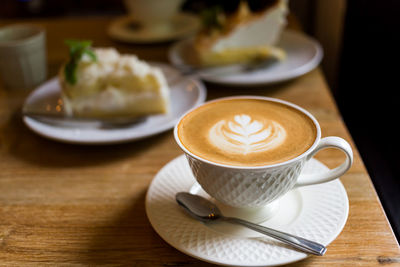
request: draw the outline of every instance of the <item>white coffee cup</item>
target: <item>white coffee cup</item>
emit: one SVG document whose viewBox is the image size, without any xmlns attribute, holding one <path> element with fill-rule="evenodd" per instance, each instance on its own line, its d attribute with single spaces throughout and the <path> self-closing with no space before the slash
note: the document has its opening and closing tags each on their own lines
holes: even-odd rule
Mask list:
<svg viewBox="0 0 400 267">
<path fill-rule="evenodd" d="M 178 135 L 178 129 L 179 121 L 175 127 L 174 132 L 174 136 L 177 143 L 184 152 L 187 158 L 192 171 L 197 181 L 208 194 L 220 202 L 231 207 L 242 208 L 252 208 L 263 207 L 276 200 L 295 187 L 318 184 L 330 181 L 340 177 L 351 167 L 353 160 L 353 153 L 350 145 L 343 139 L 339 137 L 326 137 L 321 139 L 321 130 L 318 122 L 308 111 L 296 105 L 282 100 L 265 97 L 244 96 L 240 97 L 233 97 L 218 99 L 212 102 L 233 98 L 258 99 L 278 102 L 294 108 L 301 112 L 310 118 L 316 127 L 317 132 L 315 140 L 311 147 L 299 156 L 281 163 L 263 166 L 234 166 L 217 163 L 198 156 L 189 151 L 181 142 Z M 319 173 L 299 176 L 306 162 L 312 158 L 317 152 L 325 148 L 336 148 L 344 152 L 346 159 L 341 165 L 324 173 Z"/>
<path fill-rule="evenodd" d="M 47 72 L 45 41 L 45 30 L 37 26 L 25 24 L 15 24 L 0 28 L 0 78 L 7 88 L 22 89 L 30 89 L 46 80 Z"/>
<path fill-rule="evenodd" d="M 142 24 L 147 29 L 150 31 L 164 31 L 169 30 L 170 23 L 169 22 L 174 15 L 178 12 L 183 0 L 124 0 L 124 4 L 132 18 Z"/>
</svg>

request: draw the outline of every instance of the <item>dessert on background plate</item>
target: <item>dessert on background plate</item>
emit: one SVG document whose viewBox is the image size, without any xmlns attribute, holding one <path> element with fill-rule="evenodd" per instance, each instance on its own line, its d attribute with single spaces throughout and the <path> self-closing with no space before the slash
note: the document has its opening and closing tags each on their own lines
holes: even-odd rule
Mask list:
<svg viewBox="0 0 400 267">
<path fill-rule="evenodd" d="M 218 6 L 211 7 L 203 12 L 203 22 L 204 26 L 203 30 L 196 35 L 193 41 L 194 61 L 197 65 L 208 66 L 215 66 L 249 62 L 257 60 L 264 60 L 273 57 L 280 60 L 285 59 L 285 54 L 284 50 L 276 46 L 282 31 L 286 24 L 286 16 L 288 12 L 287 4 L 287 0 L 274 0 L 262 1 L 257 5 L 252 4 L 251 0 L 247 1 L 241 1 L 236 10 L 232 13 L 228 13 Z"/>
<path fill-rule="evenodd" d="M 46 138 L 65 143 L 81 144 L 88 145 L 104 145 L 122 143 L 134 141 L 149 137 L 173 128 L 180 117 L 190 109 L 204 102 L 207 91 L 201 81 L 187 77 L 182 77 L 179 82 L 170 85 L 170 109 L 168 113 L 149 115 L 143 119 L 139 118 L 138 121 L 131 124 L 126 124 L 120 127 L 108 127 L 109 123 L 103 124 L 103 118 L 84 118 L 84 119 L 65 116 L 61 99 L 62 89 L 58 77 L 54 77 L 41 85 L 30 93 L 26 99 L 23 106 L 23 114 L 29 113 L 38 114 L 49 114 L 50 116 L 41 117 L 26 115 L 23 116 L 23 121 L 28 128 L 37 134 Z M 178 77 L 180 74 L 178 70 L 166 64 L 160 63 L 152 63 L 162 70 L 165 77 Z M 66 121 L 61 118 L 66 117 Z"/>
<path fill-rule="evenodd" d="M 138 117 L 153 114 L 168 113 L 169 109 L 169 88 L 165 77 L 161 69 L 151 66 L 134 55 L 120 54 L 115 48 L 91 48 L 91 41 L 82 41 L 70 40 L 66 42 L 70 48 L 70 59 L 61 68 L 58 76 L 62 91 L 62 97 L 64 104 L 64 108 L 67 115 L 78 117 Z"/>
<path fill-rule="evenodd" d="M 278 61 L 267 59 L 264 63 L 273 61 L 274 63 L 261 68 L 255 69 L 250 72 L 239 72 L 228 75 L 223 75 L 213 72 L 213 68 L 203 68 L 207 71 L 199 71 L 198 76 L 205 81 L 220 84 L 238 87 L 245 86 L 249 86 L 268 85 L 285 81 L 299 77 L 309 72 L 319 65 L 323 57 L 323 50 L 318 41 L 300 32 L 286 29 L 285 28 L 277 45 L 285 50 L 286 56 L 284 60 Z M 170 49 L 168 55 L 170 61 L 177 69 L 189 70 L 198 67 L 193 62 L 193 57 L 192 38 L 175 43 Z M 235 68 L 235 65 L 228 65 L 227 68 L 231 67 Z M 217 68 L 225 69 L 225 65 Z"/>
<path fill-rule="evenodd" d="M 268 85 L 278 83 L 299 77 L 313 70 L 321 61 L 323 57 L 323 49 L 317 40 L 301 32 L 285 28 L 288 9 L 286 0 L 249 0 L 245 2 L 232 0 L 225 3 L 230 7 L 205 9 L 203 16 L 203 22 L 206 26 L 204 30 L 194 37 L 174 43 L 169 50 L 168 57 L 172 65 L 184 72 L 193 70 L 200 78 L 208 82 L 238 87 Z M 234 69 L 240 70 L 236 72 L 229 72 L 224 69 Z M 240 71 L 241 67 L 246 71 Z"/>
</svg>

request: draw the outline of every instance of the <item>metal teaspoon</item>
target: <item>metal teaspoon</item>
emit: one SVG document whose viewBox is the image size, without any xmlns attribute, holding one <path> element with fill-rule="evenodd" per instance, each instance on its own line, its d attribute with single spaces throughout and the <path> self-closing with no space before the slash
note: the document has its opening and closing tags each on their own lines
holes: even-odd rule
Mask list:
<svg viewBox="0 0 400 267">
<path fill-rule="evenodd" d="M 316 255 L 321 256 L 325 254 L 327 248 L 321 244 L 299 237 L 262 226 L 243 220 L 236 218 L 228 217 L 224 217 L 221 212 L 215 204 L 200 196 L 184 192 L 180 192 L 176 194 L 176 200 L 180 206 L 181 206 L 194 218 L 203 222 L 206 222 L 218 220 L 240 225 L 247 227 L 253 230 L 274 238 L 292 246 L 302 251 Z"/>
</svg>

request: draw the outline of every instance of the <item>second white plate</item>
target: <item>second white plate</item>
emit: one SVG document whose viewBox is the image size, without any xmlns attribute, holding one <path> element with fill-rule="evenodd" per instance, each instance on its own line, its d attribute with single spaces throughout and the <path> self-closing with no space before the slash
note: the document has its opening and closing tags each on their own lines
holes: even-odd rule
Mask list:
<svg viewBox="0 0 400 267">
<path fill-rule="evenodd" d="M 175 81 L 179 79 L 178 83 L 174 82 L 170 87 L 170 92 L 171 110 L 169 114 L 152 115 L 142 122 L 126 127 L 109 129 L 98 127 L 64 127 L 60 125 L 51 124 L 28 117 L 23 118 L 24 123 L 34 132 L 44 137 L 58 141 L 69 143 L 82 144 L 108 144 L 121 143 L 140 139 L 157 134 L 172 128 L 183 114 L 190 109 L 204 102 L 206 98 L 206 90 L 204 86 L 200 81 L 183 77 L 178 78 L 180 72 L 164 64 L 156 64 L 164 73 L 166 77 L 171 78 Z M 32 92 L 25 101 L 24 108 L 28 107 L 28 110 L 53 110 L 59 104 L 61 89 L 57 78 L 53 78 L 42 85 Z"/>
<path fill-rule="evenodd" d="M 282 34 L 281 38 L 277 46 L 281 47 L 287 53 L 287 58 L 281 62 L 275 64 L 262 69 L 250 72 L 226 75 L 214 76 L 209 75 L 200 77 L 206 81 L 221 84 L 236 86 L 255 85 L 263 85 L 281 82 L 295 78 L 305 74 L 317 67 L 323 58 L 323 50 L 318 41 L 302 33 L 290 30 L 285 30 Z M 191 55 L 187 52 L 191 47 L 192 38 L 175 43 L 171 48 L 169 52 L 169 59 L 172 64 L 176 66 L 180 66 L 189 65 L 187 57 Z"/>
</svg>

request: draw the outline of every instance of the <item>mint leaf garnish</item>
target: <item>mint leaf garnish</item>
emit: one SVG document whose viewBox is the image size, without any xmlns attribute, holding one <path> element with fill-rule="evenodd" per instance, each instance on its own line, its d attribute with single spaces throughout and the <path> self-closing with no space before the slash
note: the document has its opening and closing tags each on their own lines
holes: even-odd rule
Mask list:
<svg viewBox="0 0 400 267">
<path fill-rule="evenodd" d="M 78 64 L 84 54 L 88 55 L 93 61 L 97 61 L 96 55 L 91 47 L 92 42 L 87 40 L 65 40 L 65 44 L 69 46 L 69 56 L 70 56 L 69 60 L 66 64 L 64 70 L 65 77 L 67 82 L 72 85 L 76 84 L 77 80 L 77 76 L 76 73 Z"/>
<path fill-rule="evenodd" d="M 204 27 L 207 28 L 222 28 L 223 20 L 222 22 L 223 11 L 222 7 L 217 5 L 203 10 L 201 14 L 202 22 Z"/>
</svg>

